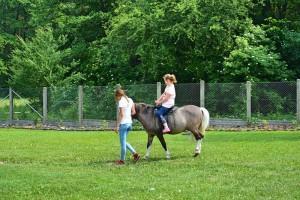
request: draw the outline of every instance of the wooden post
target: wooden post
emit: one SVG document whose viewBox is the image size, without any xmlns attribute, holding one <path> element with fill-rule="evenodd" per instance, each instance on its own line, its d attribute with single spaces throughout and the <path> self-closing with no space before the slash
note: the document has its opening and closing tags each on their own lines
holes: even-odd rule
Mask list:
<svg viewBox="0 0 300 200">
<path fill-rule="evenodd" d="M 200 81 L 200 107 L 204 107 L 205 105 L 205 81 L 201 80 Z"/>
<path fill-rule="evenodd" d="M 79 126 L 82 126 L 83 122 L 83 86 L 78 86 L 78 100 L 79 98 L 78 103 L 78 114 Z"/>
<path fill-rule="evenodd" d="M 300 79 L 297 79 L 297 101 L 296 99 L 297 103 L 296 102 L 297 105 L 297 122 L 299 126 L 300 124 Z"/>
<path fill-rule="evenodd" d="M 47 122 L 47 113 L 48 113 L 47 109 L 48 105 L 46 104 L 48 104 L 47 93 L 47 87 L 43 87 L 43 124 L 45 125 Z"/>
<path fill-rule="evenodd" d="M 157 100 L 161 95 L 161 82 L 157 82 Z"/>
<path fill-rule="evenodd" d="M 14 112 L 14 107 L 13 96 L 13 92 L 12 88 L 9 88 L 9 125 L 12 125 L 13 124 Z"/>
<path fill-rule="evenodd" d="M 251 121 L 251 83 L 252 82 L 248 81 L 246 83 L 247 103 L 247 120 L 249 124 Z"/>
</svg>

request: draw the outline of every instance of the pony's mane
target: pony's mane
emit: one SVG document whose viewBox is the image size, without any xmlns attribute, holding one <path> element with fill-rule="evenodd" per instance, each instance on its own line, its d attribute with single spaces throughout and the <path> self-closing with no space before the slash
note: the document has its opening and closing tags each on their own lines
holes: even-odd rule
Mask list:
<svg viewBox="0 0 300 200">
<path fill-rule="evenodd" d="M 140 103 L 136 103 L 136 104 L 141 105 L 145 105 L 145 106 L 154 108 L 156 106 L 153 105 L 141 102 Z"/>
</svg>

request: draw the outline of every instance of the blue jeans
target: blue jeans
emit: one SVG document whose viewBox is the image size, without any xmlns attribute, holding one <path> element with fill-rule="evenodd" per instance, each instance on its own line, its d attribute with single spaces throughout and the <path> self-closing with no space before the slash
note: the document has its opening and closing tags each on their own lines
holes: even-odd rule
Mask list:
<svg viewBox="0 0 300 200">
<path fill-rule="evenodd" d="M 132 128 L 132 124 L 128 123 L 129 124 L 120 124 L 119 129 L 119 133 L 121 148 L 121 155 L 120 159 L 124 161 L 126 156 L 126 150 L 128 149 L 132 154 L 136 153 L 136 152 L 132 146 L 128 143 L 126 141 L 127 136 L 129 132 Z"/>
<path fill-rule="evenodd" d="M 156 115 L 163 124 L 166 123 L 167 123 L 167 122 L 164 116 L 167 115 L 171 108 L 168 108 L 161 106 L 160 107 L 155 109 L 155 117 Z"/>
</svg>

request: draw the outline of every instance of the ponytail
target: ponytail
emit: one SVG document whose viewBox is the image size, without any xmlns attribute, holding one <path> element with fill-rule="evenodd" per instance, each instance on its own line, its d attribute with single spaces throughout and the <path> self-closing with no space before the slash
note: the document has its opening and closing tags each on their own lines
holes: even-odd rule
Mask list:
<svg viewBox="0 0 300 200">
<path fill-rule="evenodd" d="M 173 83 L 175 83 L 173 84 L 177 83 L 177 80 L 175 75 L 173 74 L 165 74 L 163 77 L 164 80 L 169 80 Z"/>
</svg>

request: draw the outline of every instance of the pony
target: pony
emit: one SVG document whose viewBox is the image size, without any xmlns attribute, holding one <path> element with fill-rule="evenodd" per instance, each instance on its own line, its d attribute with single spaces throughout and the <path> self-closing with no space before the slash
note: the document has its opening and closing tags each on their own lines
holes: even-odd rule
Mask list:
<svg viewBox="0 0 300 200">
<path fill-rule="evenodd" d="M 168 123 L 171 130 L 170 135 L 177 134 L 186 131 L 190 131 L 194 136 L 196 140 L 196 145 L 195 149 L 194 158 L 201 154 L 201 144 L 205 134 L 205 130 L 206 130 L 209 124 L 209 112 L 204 107 L 200 107 L 193 105 L 186 105 L 181 107 L 174 107 L 168 114 L 166 118 Z M 156 107 L 154 106 L 143 103 L 136 103 L 135 106 L 136 113 L 132 117 L 136 119 L 141 122 L 148 135 L 147 150 L 145 156 L 146 159 L 149 158 L 152 144 L 154 137 L 157 136 L 160 142 L 166 153 L 166 158 L 169 159 L 170 157 L 170 153 L 167 147 L 162 131 L 163 127 L 160 121 L 155 115 L 155 111 Z"/>
</svg>

